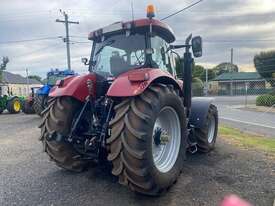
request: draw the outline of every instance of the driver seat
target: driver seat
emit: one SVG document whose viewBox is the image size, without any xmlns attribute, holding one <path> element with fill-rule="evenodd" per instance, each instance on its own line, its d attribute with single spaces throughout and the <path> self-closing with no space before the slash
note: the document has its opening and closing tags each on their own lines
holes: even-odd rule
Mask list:
<svg viewBox="0 0 275 206">
<path fill-rule="evenodd" d="M 127 64 L 123 58 L 124 57 L 121 57 L 118 51 L 114 51 L 113 50 L 112 55 L 110 59 L 110 67 L 111 73 L 115 76 L 117 76 L 122 73 L 127 69 Z"/>
</svg>

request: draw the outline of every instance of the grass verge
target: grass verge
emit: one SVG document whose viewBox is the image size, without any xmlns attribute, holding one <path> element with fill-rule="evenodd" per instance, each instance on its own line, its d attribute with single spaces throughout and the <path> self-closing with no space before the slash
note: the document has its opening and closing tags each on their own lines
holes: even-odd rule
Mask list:
<svg viewBox="0 0 275 206">
<path fill-rule="evenodd" d="M 228 127 L 223 125 L 219 127 L 219 137 L 229 141 L 234 144 L 242 147 L 255 149 L 263 151 L 272 155 L 272 156 L 275 155 L 275 138 L 270 138 L 258 135 L 251 134 L 243 132 L 237 129 Z"/>
</svg>

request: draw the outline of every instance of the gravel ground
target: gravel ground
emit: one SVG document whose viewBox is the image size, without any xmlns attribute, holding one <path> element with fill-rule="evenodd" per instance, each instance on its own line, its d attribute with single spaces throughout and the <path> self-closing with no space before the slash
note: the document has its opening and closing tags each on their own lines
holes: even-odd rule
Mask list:
<svg viewBox="0 0 275 206">
<path fill-rule="evenodd" d="M 37 127 L 41 119 L 34 115 L 28 115 L 20 114 L 14 115 L 4 114 L 0 116 L 0 205 L 47 205 L 51 206 L 60 205 L 136 205 L 140 206 L 153 205 L 170 205 L 199 206 L 206 205 L 213 206 L 218 205 L 221 200 L 225 195 L 233 193 L 238 195 L 248 200 L 256 206 L 272 206 L 275 196 L 275 164 L 274 160 L 266 158 L 264 154 L 257 152 L 240 149 L 233 146 L 219 138 L 216 150 L 207 155 L 200 154 L 192 155 L 188 155 L 185 168 L 177 183 L 163 196 L 155 198 L 138 195 L 121 186 L 117 183 L 115 178 L 101 168 L 92 168 L 88 171 L 80 174 L 74 174 L 57 168 L 48 158 L 46 154 L 42 152 L 42 147 L 38 139 L 40 131 Z"/>
</svg>

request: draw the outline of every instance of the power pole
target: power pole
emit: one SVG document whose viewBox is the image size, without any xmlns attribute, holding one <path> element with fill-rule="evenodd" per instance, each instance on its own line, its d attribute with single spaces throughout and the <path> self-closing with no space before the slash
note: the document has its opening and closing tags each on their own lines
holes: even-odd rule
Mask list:
<svg viewBox="0 0 275 206">
<path fill-rule="evenodd" d="M 234 52 L 233 48 L 231 48 L 231 63 L 233 66 L 233 52 Z"/>
<path fill-rule="evenodd" d="M 64 20 L 55 19 L 57 20 L 55 21 L 59 23 L 63 23 L 65 24 L 66 36 L 65 40 L 66 44 L 67 52 L 67 62 L 68 70 L 71 70 L 70 53 L 70 47 L 69 30 L 69 24 L 79 24 L 79 22 L 69 21 L 69 19 L 68 14 L 64 11 L 60 10 L 64 16 Z"/>
<path fill-rule="evenodd" d="M 209 89 L 208 80 L 208 68 L 205 69 L 206 73 L 206 78 L 205 87 L 206 85 L 205 95 L 208 96 L 208 87 Z"/>
<path fill-rule="evenodd" d="M 26 72 L 27 84 L 27 95 L 29 95 L 29 77 L 28 68 L 26 68 Z"/>
<path fill-rule="evenodd" d="M 231 57 L 230 64 L 231 62 L 230 69 L 231 78 L 230 87 L 230 93 L 232 97 L 233 94 L 233 75 L 232 77 L 233 69 L 233 51 L 234 51 L 232 47 L 231 49 Z"/>
</svg>

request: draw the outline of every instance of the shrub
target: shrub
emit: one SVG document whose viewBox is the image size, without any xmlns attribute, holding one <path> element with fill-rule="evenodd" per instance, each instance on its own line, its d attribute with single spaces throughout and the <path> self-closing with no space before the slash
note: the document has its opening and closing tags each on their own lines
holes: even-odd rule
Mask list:
<svg viewBox="0 0 275 206">
<path fill-rule="evenodd" d="M 274 89 L 270 92 L 269 93 L 269 94 L 275 96 L 275 89 Z"/>
<path fill-rule="evenodd" d="M 256 98 L 256 105 L 259 106 L 270 106 L 268 107 L 275 105 L 275 95 L 267 94 L 263 94 L 265 95 L 261 95 Z"/>
<path fill-rule="evenodd" d="M 192 81 L 192 92 L 193 96 L 203 96 L 203 82 L 198 78 L 194 78 Z"/>
</svg>

